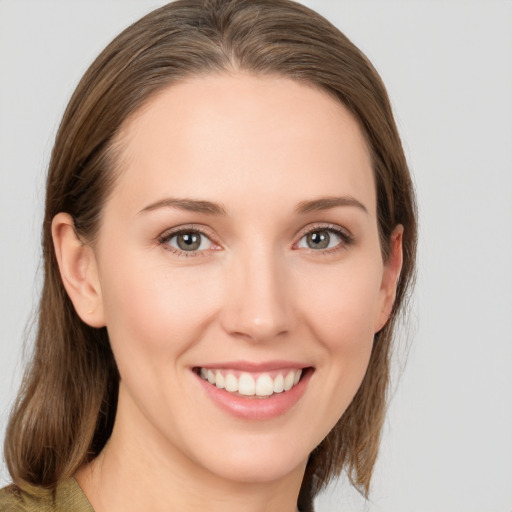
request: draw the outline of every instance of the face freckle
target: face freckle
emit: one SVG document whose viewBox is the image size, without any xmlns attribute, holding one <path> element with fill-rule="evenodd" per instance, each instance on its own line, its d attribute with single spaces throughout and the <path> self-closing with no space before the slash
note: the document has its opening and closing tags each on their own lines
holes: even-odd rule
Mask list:
<svg viewBox="0 0 512 512">
<path fill-rule="evenodd" d="M 144 433 L 146 454 L 164 452 L 189 462 L 198 471 L 237 481 L 264 481 L 280 478 L 304 464 L 311 450 L 323 439 L 349 405 L 364 376 L 372 349 L 373 337 L 387 297 L 382 286 L 385 267 L 381 257 L 376 216 L 376 196 L 370 157 L 362 132 L 348 110 L 324 92 L 289 79 L 238 74 L 209 76 L 172 86 L 157 95 L 122 128 L 122 172 L 105 208 L 95 253 L 108 332 L 121 377 L 118 422 L 122 431 Z M 300 369 L 302 377 L 288 390 L 280 390 L 280 378 Z M 226 391 L 229 373 L 243 389 Z"/>
</svg>

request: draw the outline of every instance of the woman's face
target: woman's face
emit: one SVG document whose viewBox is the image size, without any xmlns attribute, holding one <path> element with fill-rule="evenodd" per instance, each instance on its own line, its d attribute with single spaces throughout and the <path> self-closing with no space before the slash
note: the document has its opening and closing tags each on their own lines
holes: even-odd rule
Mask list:
<svg viewBox="0 0 512 512">
<path fill-rule="evenodd" d="M 288 79 L 225 74 L 200 78 L 169 87 L 148 103 L 121 131 L 120 176 L 105 206 L 94 254 L 97 268 L 98 312 L 107 328 L 121 377 L 116 431 L 140 445 L 148 456 L 181 461 L 193 469 L 238 481 L 270 481 L 303 467 L 311 450 L 320 443 L 347 408 L 363 379 L 371 353 L 374 333 L 384 325 L 393 297 L 397 266 L 382 262 L 376 215 L 376 197 L 369 152 L 357 123 L 346 109 L 322 91 Z"/>
</svg>

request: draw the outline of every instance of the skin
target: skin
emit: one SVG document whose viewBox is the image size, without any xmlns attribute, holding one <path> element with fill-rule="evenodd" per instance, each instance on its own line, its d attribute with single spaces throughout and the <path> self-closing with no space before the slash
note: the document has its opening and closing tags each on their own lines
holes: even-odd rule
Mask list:
<svg viewBox="0 0 512 512">
<path fill-rule="evenodd" d="M 98 237 L 93 246 L 76 239 L 70 216 L 61 212 L 53 221 L 53 236 L 63 281 L 80 317 L 90 325 L 107 327 L 121 377 L 118 411 L 112 437 L 100 456 L 75 475 L 97 512 L 192 510 L 260 512 L 294 511 L 308 455 L 322 440 L 347 408 L 363 379 L 371 353 L 374 333 L 382 328 L 390 313 L 401 266 L 401 225 L 392 233 L 390 258 L 382 260 L 376 216 L 376 193 L 368 150 L 361 129 L 346 108 L 320 90 L 285 78 L 256 76 L 238 73 L 203 77 L 172 86 L 153 99 L 123 126 L 118 138 L 122 144 L 121 173 L 104 209 Z M 261 362 L 278 359 L 302 362 L 315 369 L 302 397 L 292 408 L 276 418 L 257 422 L 236 418 L 220 409 L 204 392 L 191 368 L 216 362 L 238 360 Z M 161 234 L 177 227 L 199 227 L 207 233 L 195 257 L 175 254 L 177 238 L 161 244 Z M 164 207 L 142 210 L 168 197 L 200 199 L 222 204 L 227 215 L 223 216 Z M 347 205 L 299 214 L 295 212 L 299 202 L 334 196 L 356 199 L 362 206 Z M 326 225 L 339 227 L 353 239 L 348 243 L 331 232 L 329 249 L 308 246 L 307 232 L 325 233 Z"/>
</svg>

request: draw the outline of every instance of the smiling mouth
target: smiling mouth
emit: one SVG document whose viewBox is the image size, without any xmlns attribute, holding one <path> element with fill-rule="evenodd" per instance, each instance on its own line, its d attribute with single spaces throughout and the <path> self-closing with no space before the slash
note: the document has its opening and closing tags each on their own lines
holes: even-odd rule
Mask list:
<svg viewBox="0 0 512 512">
<path fill-rule="evenodd" d="M 267 398 L 277 394 L 289 392 L 292 389 L 300 382 L 301 378 L 310 368 L 291 368 L 266 372 L 260 372 L 256 373 L 225 369 L 220 369 L 197 367 L 194 370 L 196 374 L 213 386 L 217 388 L 222 389 L 234 395 L 249 398 Z"/>
</svg>

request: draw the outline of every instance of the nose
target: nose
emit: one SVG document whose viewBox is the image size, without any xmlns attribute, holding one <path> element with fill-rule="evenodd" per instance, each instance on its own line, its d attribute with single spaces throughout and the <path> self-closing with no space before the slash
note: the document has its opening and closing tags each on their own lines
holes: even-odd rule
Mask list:
<svg viewBox="0 0 512 512">
<path fill-rule="evenodd" d="M 294 316 L 291 299 L 292 293 L 290 280 L 285 268 L 285 262 L 276 255 L 271 248 L 265 248 L 257 251 L 247 251 L 238 257 L 234 257 L 226 276 L 227 283 L 225 300 L 221 315 L 224 330 L 231 335 L 253 342 L 261 342 L 270 341 L 289 332 L 293 327 Z"/>
</svg>

